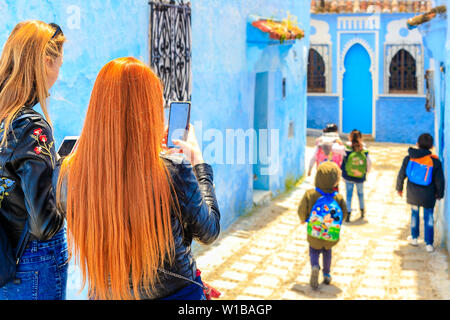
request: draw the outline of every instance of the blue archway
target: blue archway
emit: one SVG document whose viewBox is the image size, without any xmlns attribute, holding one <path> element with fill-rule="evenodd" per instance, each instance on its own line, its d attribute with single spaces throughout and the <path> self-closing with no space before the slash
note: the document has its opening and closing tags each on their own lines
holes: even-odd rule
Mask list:
<svg viewBox="0 0 450 320">
<path fill-rule="evenodd" d="M 343 79 L 343 133 L 349 133 L 354 129 L 358 129 L 364 134 L 372 134 L 373 100 L 373 87 L 371 71 L 370 72 L 371 61 L 370 56 L 364 47 L 360 44 L 356 42 L 347 52 L 344 62 L 345 71 Z"/>
</svg>

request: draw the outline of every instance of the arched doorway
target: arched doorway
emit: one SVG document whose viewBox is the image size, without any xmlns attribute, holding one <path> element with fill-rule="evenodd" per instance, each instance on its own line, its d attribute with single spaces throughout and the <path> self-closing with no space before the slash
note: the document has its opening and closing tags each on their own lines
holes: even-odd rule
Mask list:
<svg viewBox="0 0 450 320">
<path fill-rule="evenodd" d="M 343 79 L 343 133 L 349 133 L 354 129 L 358 129 L 364 134 L 372 134 L 373 110 L 373 90 L 372 75 L 370 70 L 371 64 L 370 56 L 364 47 L 360 44 L 356 42 L 347 52 L 344 62 L 345 71 Z"/>
</svg>

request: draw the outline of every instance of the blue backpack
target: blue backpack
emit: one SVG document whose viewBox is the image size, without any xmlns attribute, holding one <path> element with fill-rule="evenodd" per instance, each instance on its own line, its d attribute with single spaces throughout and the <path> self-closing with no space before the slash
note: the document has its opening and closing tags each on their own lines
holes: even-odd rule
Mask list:
<svg viewBox="0 0 450 320">
<path fill-rule="evenodd" d="M 334 198 L 338 192 L 334 192 L 330 194 L 324 192 L 318 188 L 315 190 L 322 195 L 314 204 L 310 215 L 307 221 L 307 233 L 311 236 L 322 240 L 331 241 L 335 241 L 339 240 L 340 231 L 343 218 L 343 213 L 341 208 Z"/>
<path fill-rule="evenodd" d="M 438 158 L 434 155 L 428 155 L 421 158 L 411 158 L 408 163 L 406 170 L 406 174 L 409 181 L 415 184 L 423 186 L 427 186 L 431 184 L 432 180 L 433 172 L 433 162 L 432 158 Z"/>
</svg>

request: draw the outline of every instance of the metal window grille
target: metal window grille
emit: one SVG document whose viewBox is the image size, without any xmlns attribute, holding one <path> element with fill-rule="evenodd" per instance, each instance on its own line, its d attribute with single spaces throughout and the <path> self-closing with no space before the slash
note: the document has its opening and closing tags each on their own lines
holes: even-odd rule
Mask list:
<svg viewBox="0 0 450 320">
<path fill-rule="evenodd" d="M 170 101 L 191 101 L 191 11 L 190 2 L 182 0 L 156 0 L 149 2 L 150 6 L 150 48 L 151 52 L 150 56 L 152 68 L 162 81 L 164 85 L 164 96 L 166 107 Z"/>
<path fill-rule="evenodd" d="M 390 64 L 389 93 L 417 93 L 416 61 L 410 53 L 404 49 L 400 49 L 393 57 Z"/>
<path fill-rule="evenodd" d="M 307 80 L 308 92 L 326 92 L 325 64 L 323 59 L 321 55 L 314 49 L 310 49 L 308 59 L 308 78 Z"/>
</svg>

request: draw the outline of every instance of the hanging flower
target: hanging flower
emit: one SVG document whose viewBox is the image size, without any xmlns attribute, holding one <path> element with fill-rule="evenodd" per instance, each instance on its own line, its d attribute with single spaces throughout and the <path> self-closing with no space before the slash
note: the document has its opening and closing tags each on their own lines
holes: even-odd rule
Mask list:
<svg viewBox="0 0 450 320">
<path fill-rule="evenodd" d="M 42 129 L 40 128 L 36 129 L 33 131 L 33 133 L 35 136 L 40 136 L 42 133 Z"/>
<path fill-rule="evenodd" d="M 0 180 L 0 209 L 3 201 L 5 197 L 9 196 L 11 191 L 14 189 L 15 182 L 7 178 L 3 177 Z"/>
<path fill-rule="evenodd" d="M 304 37 L 304 31 L 298 27 L 297 16 L 291 15 L 288 11 L 288 17 L 280 21 L 276 21 L 272 19 L 268 19 L 260 18 L 255 16 L 256 20 L 252 22 L 252 25 L 262 31 L 268 33 L 270 38 L 273 39 L 280 40 L 280 43 L 282 43 L 286 40 L 290 40 L 301 39 Z"/>
<path fill-rule="evenodd" d="M 52 152 L 51 148 L 53 147 L 53 141 L 49 144 L 47 144 L 48 140 L 49 140 L 47 135 L 42 135 L 43 131 L 42 128 L 38 128 L 33 131 L 33 135 L 30 136 L 36 141 L 38 145 L 34 148 L 34 152 L 38 155 L 45 155 L 49 156 L 53 169 L 55 165 L 53 155 L 52 157 Z"/>
<path fill-rule="evenodd" d="M 4 180 L 6 187 L 8 187 L 8 188 L 14 185 L 15 183 L 15 182 L 11 180 L 6 178 L 6 180 L 4 177 L 3 181 Z"/>
</svg>

